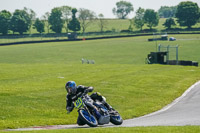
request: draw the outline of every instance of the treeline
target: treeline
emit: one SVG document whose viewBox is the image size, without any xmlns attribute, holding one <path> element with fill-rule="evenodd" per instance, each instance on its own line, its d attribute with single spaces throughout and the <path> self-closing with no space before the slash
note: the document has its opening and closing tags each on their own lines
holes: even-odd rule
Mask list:
<svg viewBox="0 0 200 133">
<path fill-rule="evenodd" d="M 45 32 L 45 26 L 49 34 L 50 30 L 56 33 L 62 33 L 63 26 L 67 33 L 70 30 L 76 32 L 81 30 L 82 33 L 84 33 L 90 24 L 91 25 L 95 20 L 99 20 L 98 25 L 101 32 L 103 32 L 107 24 L 107 20 L 105 19 L 103 14 L 96 15 L 94 12 L 87 9 L 81 8 L 78 10 L 74 8 L 67 6 L 63 6 L 52 9 L 50 13 L 48 12 L 43 15 L 42 18 L 36 18 L 36 13 L 31 9 L 25 8 L 22 10 L 17 9 L 14 13 L 10 13 L 9 11 L 3 10 L 0 13 L 0 32 L 4 35 L 8 34 L 10 30 L 13 34 L 17 33 L 22 34 L 28 31 L 31 35 L 31 28 L 36 28 L 37 32 L 41 33 Z M 129 31 L 133 31 L 133 26 L 143 31 L 143 26 L 146 25 L 150 30 L 158 25 L 160 18 L 167 18 L 163 25 L 169 30 L 175 23 L 174 17 L 180 26 L 186 26 L 190 28 L 197 23 L 200 22 L 200 9 L 197 3 L 187 1 L 185 2 L 181 2 L 176 6 L 172 6 L 170 7 L 166 6 L 162 6 L 157 12 L 152 9 L 146 9 L 140 8 L 136 10 L 136 16 L 132 19 L 130 19 L 130 25 L 128 29 Z M 117 16 L 120 19 L 126 19 L 129 14 L 134 11 L 133 5 L 129 2 L 123 1 L 119 1 L 113 9 L 113 14 Z"/>
</svg>

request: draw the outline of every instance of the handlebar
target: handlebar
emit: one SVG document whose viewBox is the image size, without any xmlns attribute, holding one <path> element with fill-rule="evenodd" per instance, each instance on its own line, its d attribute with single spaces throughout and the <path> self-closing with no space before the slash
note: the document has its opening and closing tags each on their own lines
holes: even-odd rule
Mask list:
<svg viewBox="0 0 200 133">
<path fill-rule="evenodd" d="M 86 96 L 88 92 L 86 91 L 85 91 L 78 97 L 82 97 L 81 98 L 85 96 L 85 94 Z"/>
</svg>

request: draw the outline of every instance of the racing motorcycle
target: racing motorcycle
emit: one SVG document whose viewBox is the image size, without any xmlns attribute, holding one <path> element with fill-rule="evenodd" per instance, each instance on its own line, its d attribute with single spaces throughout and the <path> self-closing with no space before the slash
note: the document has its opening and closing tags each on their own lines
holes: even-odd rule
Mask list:
<svg viewBox="0 0 200 133">
<path fill-rule="evenodd" d="M 78 109 L 78 125 L 82 125 L 86 124 L 90 126 L 91 127 L 95 127 L 99 125 L 108 124 L 110 122 L 116 125 L 121 125 L 123 121 L 122 117 L 120 115 L 117 111 L 113 109 L 109 110 L 99 101 L 94 101 L 85 93 L 84 93 L 74 102 L 74 106 Z M 91 99 L 93 104 L 96 108 L 96 111 L 93 110 L 95 109 L 91 109 L 87 104 L 89 102 L 91 102 Z"/>
</svg>

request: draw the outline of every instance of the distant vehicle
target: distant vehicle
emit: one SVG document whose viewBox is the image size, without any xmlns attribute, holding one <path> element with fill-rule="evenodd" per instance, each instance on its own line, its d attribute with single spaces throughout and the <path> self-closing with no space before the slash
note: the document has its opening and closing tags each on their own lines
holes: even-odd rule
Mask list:
<svg viewBox="0 0 200 133">
<path fill-rule="evenodd" d="M 75 33 L 68 33 L 67 35 L 69 40 L 76 40 L 77 38 L 77 34 Z"/>
<path fill-rule="evenodd" d="M 173 37 L 171 37 L 170 36 L 169 41 L 175 41 L 177 39 Z"/>
<path fill-rule="evenodd" d="M 168 35 L 161 35 L 161 39 L 159 40 L 168 40 Z"/>
</svg>

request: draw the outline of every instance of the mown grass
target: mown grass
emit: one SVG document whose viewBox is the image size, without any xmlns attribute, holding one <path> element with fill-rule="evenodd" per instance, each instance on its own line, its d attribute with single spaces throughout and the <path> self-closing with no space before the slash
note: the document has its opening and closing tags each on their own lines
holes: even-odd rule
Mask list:
<svg viewBox="0 0 200 133">
<path fill-rule="evenodd" d="M 66 81 L 71 80 L 77 81 L 78 84 L 90 85 L 95 87 L 95 91 L 101 92 L 108 100 L 111 105 L 118 110 L 124 119 L 140 116 L 157 110 L 168 104 L 174 99 L 182 94 L 190 85 L 199 80 L 200 70 L 196 67 L 169 66 L 151 65 L 98 65 L 84 65 L 80 66 L 76 65 L 35 64 L 27 65 L 1 64 L 1 108 L 0 113 L 1 115 L 0 128 L 12 128 L 37 125 L 44 125 L 65 124 L 76 123 L 77 113 L 75 110 L 72 114 L 67 115 L 65 109 L 65 97 L 66 93 L 64 87 Z"/>
<path fill-rule="evenodd" d="M 148 38 L 153 38 L 153 36 L 147 36 L 143 37 L 134 37 L 114 39 L 108 39 L 87 41 L 73 42 L 56 42 L 50 43 L 32 44 L 9 46 L 5 46 L 1 47 L 0 52 L 0 62 L 3 63 L 53 63 L 76 64 L 80 64 L 82 58 L 95 60 L 95 64 L 145 64 L 145 59 L 150 52 L 156 51 L 156 42 L 147 42 Z M 174 37 L 178 40 L 173 42 L 167 41 L 158 41 L 157 44 L 161 44 L 166 46 L 170 45 L 174 46 L 178 44 L 179 46 L 179 59 L 184 60 L 191 60 L 200 62 L 199 54 L 200 44 L 199 46 L 200 39 L 200 35 L 169 35 L 169 37 Z M 172 60 L 175 59 L 174 48 L 169 56 L 173 56 Z"/>
<path fill-rule="evenodd" d="M 69 80 L 75 80 L 77 84 L 90 85 L 95 87 L 95 91 L 101 92 L 112 106 L 118 110 L 124 119 L 137 117 L 160 109 L 164 106 L 168 104 L 183 93 L 188 87 L 200 79 L 200 71 L 199 67 L 172 66 L 162 65 L 144 65 L 144 59 L 150 51 L 155 51 L 155 42 L 147 42 L 148 37 L 137 37 L 133 38 L 126 38 L 73 42 L 51 43 L 33 44 L 9 46 L 4 46 L 0 47 L 0 105 L 0 129 L 24 127 L 39 125 L 71 124 L 76 122 L 78 112 L 74 111 L 69 115 L 66 114 L 65 107 L 66 102 L 65 100 L 66 92 L 64 88 L 65 83 Z M 198 52 L 200 50 L 199 43 L 199 35 L 180 35 L 175 37 L 179 40 L 175 42 L 161 42 L 166 45 L 169 44 L 174 45 L 181 44 L 180 50 L 181 58 L 190 59 L 200 61 L 200 56 Z M 95 64 L 81 64 L 81 58 L 91 59 L 95 59 Z M 127 133 L 133 129 L 123 128 Z M 114 132 L 111 128 L 107 130 Z M 151 130 L 161 130 L 159 128 Z M 192 38 L 194 40 L 188 40 Z M 138 128 L 132 128 L 136 130 Z"/>
<path fill-rule="evenodd" d="M 80 129 L 82 128 L 76 129 L 71 129 L 55 130 L 51 130 L 31 131 L 21 131 L 19 132 L 26 133 L 47 133 L 45 132 L 52 133 L 78 133 L 76 132 L 86 133 L 90 132 L 97 133 L 130 133 L 163 133 L 199 133 L 200 129 L 200 127 L 198 126 L 188 126 L 180 127 L 182 126 L 177 127 L 175 126 L 167 127 L 163 127 L 157 126 L 159 127 L 136 127 L 124 128 L 126 127 L 121 128 L 117 127 L 113 128 L 86 128 Z M 16 131 L 11 131 L 14 132 L 18 132 Z M 7 132 L 6 130 L 5 132 Z"/>
</svg>

